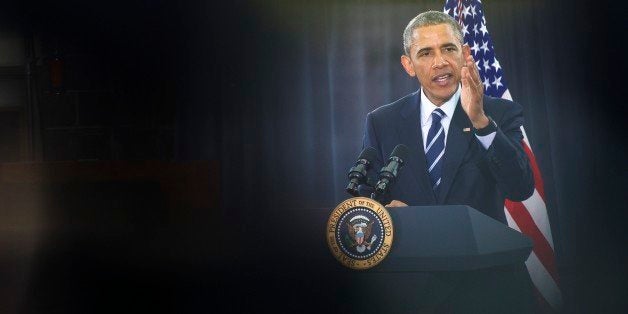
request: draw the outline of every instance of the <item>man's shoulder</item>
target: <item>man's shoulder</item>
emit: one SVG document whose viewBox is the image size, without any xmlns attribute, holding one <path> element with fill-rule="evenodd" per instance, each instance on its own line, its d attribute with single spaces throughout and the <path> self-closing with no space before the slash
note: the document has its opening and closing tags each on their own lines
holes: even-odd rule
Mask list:
<svg viewBox="0 0 628 314">
<path fill-rule="evenodd" d="M 416 105 L 418 90 L 405 96 L 392 102 L 381 106 L 375 109 L 369 113 L 370 116 L 377 117 L 389 117 L 389 116 L 401 113 L 409 109 L 412 109 L 413 105 Z"/>
<path fill-rule="evenodd" d="M 501 115 L 506 112 L 511 111 L 522 111 L 522 106 L 519 104 L 510 100 L 485 95 L 484 98 L 483 105 L 487 113 L 497 115 Z"/>
</svg>

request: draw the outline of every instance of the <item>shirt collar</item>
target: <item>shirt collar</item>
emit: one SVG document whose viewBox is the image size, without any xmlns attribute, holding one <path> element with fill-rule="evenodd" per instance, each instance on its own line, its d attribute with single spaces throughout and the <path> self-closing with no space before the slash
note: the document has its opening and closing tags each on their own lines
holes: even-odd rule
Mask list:
<svg viewBox="0 0 628 314">
<path fill-rule="evenodd" d="M 440 108 L 444 112 L 447 117 L 451 118 L 453 115 L 458 102 L 460 98 L 461 90 L 460 83 L 456 91 L 449 100 L 448 100 L 439 107 L 436 106 L 428 99 L 421 87 L 421 104 L 420 108 L 421 112 L 421 125 L 424 126 L 430 122 L 431 124 L 431 114 L 436 108 Z"/>
</svg>

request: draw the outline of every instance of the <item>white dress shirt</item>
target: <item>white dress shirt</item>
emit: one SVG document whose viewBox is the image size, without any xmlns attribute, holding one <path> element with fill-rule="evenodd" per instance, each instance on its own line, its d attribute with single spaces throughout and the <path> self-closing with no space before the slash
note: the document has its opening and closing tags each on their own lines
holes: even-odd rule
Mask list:
<svg viewBox="0 0 628 314">
<path fill-rule="evenodd" d="M 434 105 L 427 97 L 421 87 L 421 97 L 420 116 L 422 136 L 425 152 L 427 136 L 432 123 L 432 113 L 435 109 L 439 108 L 446 114 L 441 120 L 441 124 L 443 125 L 445 138 L 445 144 L 446 146 L 449 126 L 459 100 L 461 93 L 461 87 L 460 84 L 453 96 L 439 107 Z M 493 132 L 484 136 L 475 135 L 485 149 L 488 149 L 492 143 L 497 132 Z"/>
</svg>

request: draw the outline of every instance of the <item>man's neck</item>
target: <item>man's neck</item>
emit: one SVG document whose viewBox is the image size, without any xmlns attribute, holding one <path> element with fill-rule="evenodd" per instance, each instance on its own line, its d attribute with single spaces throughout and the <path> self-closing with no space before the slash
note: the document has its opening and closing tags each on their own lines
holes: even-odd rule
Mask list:
<svg viewBox="0 0 628 314">
<path fill-rule="evenodd" d="M 460 88 L 460 85 L 450 96 L 445 99 L 434 99 L 424 92 L 423 88 L 421 88 L 421 93 L 423 93 L 426 98 L 433 104 L 437 107 L 441 107 L 444 104 L 451 100 L 456 94 Z"/>
</svg>

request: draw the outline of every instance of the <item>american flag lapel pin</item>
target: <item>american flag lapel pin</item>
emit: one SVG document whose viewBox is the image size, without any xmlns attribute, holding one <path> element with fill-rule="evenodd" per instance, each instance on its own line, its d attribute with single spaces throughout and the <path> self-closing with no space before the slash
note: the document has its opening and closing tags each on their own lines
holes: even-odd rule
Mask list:
<svg viewBox="0 0 628 314">
<path fill-rule="evenodd" d="M 469 132 L 472 130 L 468 127 L 464 128 L 463 127 L 463 132 L 466 132 L 464 133 Z"/>
</svg>

